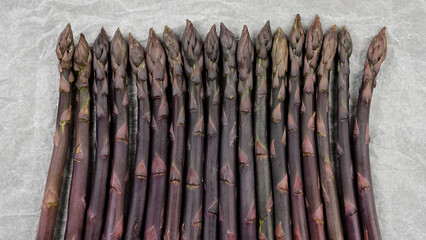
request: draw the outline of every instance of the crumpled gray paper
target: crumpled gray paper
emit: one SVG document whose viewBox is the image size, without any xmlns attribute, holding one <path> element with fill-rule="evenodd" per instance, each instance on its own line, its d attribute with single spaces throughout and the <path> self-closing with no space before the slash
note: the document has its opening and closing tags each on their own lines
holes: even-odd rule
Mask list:
<svg viewBox="0 0 426 240">
<path fill-rule="evenodd" d="M 424 160 L 426 152 L 426 127 L 425 123 L 426 84 L 424 80 L 426 65 L 425 25 L 426 3 L 420 0 L 406 1 L 316 1 L 306 5 L 299 1 L 205 1 L 118 1 L 69 1 L 47 0 L 19 1 L 4 0 L 0 9 L 0 163 L 0 239 L 33 239 L 37 227 L 44 186 L 53 146 L 52 140 L 57 107 L 59 78 L 55 48 L 57 37 L 67 23 L 71 23 L 76 43 L 79 37 L 78 33 L 83 32 L 91 45 L 103 25 L 111 39 L 118 26 L 126 36 L 130 32 L 145 46 L 150 26 L 161 36 L 165 24 L 181 35 L 184 29 L 186 17 L 191 20 L 203 38 L 212 25 L 223 21 L 238 38 L 245 23 L 254 38 L 268 18 L 274 31 L 279 25 L 287 34 L 297 12 L 301 14 L 303 26 L 307 29 L 318 12 L 325 32 L 335 23 L 339 27 L 345 24 L 351 34 L 354 46 L 351 60 L 351 113 L 353 113 L 367 48 L 370 42 L 383 26 L 387 26 L 388 54 L 377 80 L 377 87 L 374 92 L 371 109 L 370 133 L 371 137 L 370 152 L 376 202 L 383 239 L 426 239 L 426 164 Z M 57 236 L 63 235 L 66 214 L 61 215 L 58 222 L 62 224 Z"/>
</svg>

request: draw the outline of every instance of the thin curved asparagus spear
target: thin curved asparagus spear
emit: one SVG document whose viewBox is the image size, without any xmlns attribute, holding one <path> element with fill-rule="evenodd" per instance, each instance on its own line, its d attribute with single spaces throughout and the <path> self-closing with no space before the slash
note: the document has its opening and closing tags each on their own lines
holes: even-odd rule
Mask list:
<svg viewBox="0 0 426 240">
<path fill-rule="evenodd" d="M 222 84 L 223 88 L 221 125 L 220 146 L 220 171 L 219 194 L 219 240 L 234 239 L 238 239 L 237 218 L 237 141 L 237 115 L 238 111 L 237 100 L 237 80 L 236 45 L 236 41 L 234 36 L 222 22 L 220 25 L 220 42 L 222 57 L 223 75 L 224 79 Z"/>
<path fill-rule="evenodd" d="M 253 128 L 252 104 L 253 75 L 254 49 L 247 26 L 244 25 L 237 49 L 238 76 L 239 78 L 238 84 L 239 104 L 239 147 L 238 151 L 239 161 L 239 190 L 240 194 L 239 209 L 239 221 L 240 235 L 241 239 L 257 239 L 256 218 L 255 166 L 254 165 Z"/>
<path fill-rule="evenodd" d="M 166 94 L 166 90 L 168 85 L 168 76 L 166 70 L 166 54 L 160 41 L 152 28 L 150 28 L 146 52 L 146 60 L 148 72 L 148 77 L 151 88 L 152 113 L 151 126 L 151 152 L 150 163 L 151 167 L 150 172 L 148 200 L 145 216 L 144 233 L 144 239 L 148 240 L 153 239 L 161 239 L 163 231 L 163 225 L 166 203 L 167 186 L 168 134 L 168 117 L 169 111 L 168 102 Z"/>
<path fill-rule="evenodd" d="M 300 83 L 303 61 L 303 49 L 305 37 L 299 13 L 297 15 L 289 35 L 289 57 L 290 61 L 289 84 L 289 95 L 287 120 L 288 154 L 288 160 L 290 180 L 290 188 L 292 211 L 293 235 L 294 239 L 309 239 L 308 226 L 306 215 L 302 169 L 300 142 Z"/>
<path fill-rule="evenodd" d="M 373 90 L 376 85 L 376 78 L 379 72 L 381 65 L 386 58 L 387 50 L 387 44 L 385 30 L 385 26 L 375 37 L 370 44 L 367 54 L 367 58 L 365 62 L 363 78 L 359 93 L 355 123 L 353 132 L 354 140 L 355 162 L 357 176 L 358 196 L 360 211 L 362 226 L 362 233 L 365 239 L 380 240 L 381 236 L 380 231 L 375 204 L 370 164 L 369 149 L 370 136 L 369 135 L 369 116 L 371 101 Z"/>
<path fill-rule="evenodd" d="M 301 123 L 303 167 L 305 194 L 309 230 L 311 239 L 326 239 L 326 235 L 324 223 L 324 219 L 323 206 L 321 197 L 318 165 L 315 132 L 315 94 L 316 74 L 322 46 L 323 38 L 323 32 L 318 15 L 315 18 L 306 35 L 305 46 L 304 66 L 303 71 L 304 79 L 302 95 L 301 118 Z"/>
<path fill-rule="evenodd" d="M 185 202 L 184 205 L 182 230 L 181 234 L 183 239 L 201 239 L 202 229 L 202 220 L 203 212 L 202 208 L 203 202 L 203 189 L 202 184 L 203 180 L 204 154 L 204 140 L 205 128 L 203 98 L 204 100 L 203 64 L 203 43 L 195 28 L 189 20 L 187 20 L 186 28 L 182 37 L 182 52 L 185 71 L 188 77 L 189 87 L 189 111 L 188 150 L 186 166 Z"/>
<path fill-rule="evenodd" d="M 269 62 L 273 39 L 269 20 L 265 25 L 258 34 L 256 41 L 256 71 L 254 93 L 254 119 L 255 139 L 256 169 L 256 176 L 257 216 L 259 225 L 258 236 L 259 239 L 274 239 L 273 216 L 273 204 L 271 170 L 269 159 L 268 134 L 267 125 L 268 87 L 271 81 L 271 76 L 268 72 Z"/>
<path fill-rule="evenodd" d="M 170 131 L 171 150 L 170 151 L 170 165 L 168 195 L 164 239 L 180 239 L 180 228 L 182 197 L 183 193 L 182 182 L 182 177 L 184 168 L 186 145 L 186 136 L 185 127 L 186 107 L 185 103 L 186 95 L 186 84 L 183 72 L 183 65 L 178 36 L 169 28 L 165 26 L 163 34 L 164 44 L 168 59 L 170 80 L 172 87 L 172 117 Z"/>
<path fill-rule="evenodd" d="M 114 87 L 114 95 L 113 106 L 114 122 L 113 126 L 115 135 L 114 139 L 112 168 L 111 172 L 109 189 L 108 204 L 105 220 L 103 239 L 107 240 L 112 239 L 121 239 L 123 232 L 123 219 L 125 199 L 126 181 L 125 179 L 128 173 L 129 130 L 128 125 L 129 104 L 128 95 L 128 80 L 126 72 L 128 60 L 128 44 L 118 28 L 111 42 L 111 56 L 112 76 Z"/>
<path fill-rule="evenodd" d="M 207 108 L 208 113 L 207 134 L 205 157 L 205 165 L 204 169 L 206 178 L 204 185 L 204 196 L 203 239 L 217 239 L 218 192 L 219 183 L 218 181 L 219 139 L 219 123 L 221 111 L 220 110 L 220 91 L 218 79 L 219 75 L 219 57 L 220 53 L 219 44 L 219 39 L 216 32 L 216 27 L 214 24 L 206 37 L 204 44 L 204 64 L 206 71 L 206 86 Z"/>
<path fill-rule="evenodd" d="M 77 99 L 76 115 L 75 136 L 75 147 L 73 155 L 73 167 L 71 185 L 68 206 L 68 215 L 64 240 L 65 239 L 76 240 L 82 239 L 82 238 L 86 208 L 86 201 L 87 183 L 89 160 L 89 143 L 90 107 L 90 103 L 89 78 L 91 73 L 92 53 L 90 48 L 83 34 L 80 34 L 80 39 L 75 50 L 73 70 L 77 75 L 76 83 L 77 89 L 76 99 Z"/>
<path fill-rule="evenodd" d="M 139 239 L 142 231 L 142 224 L 146 200 L 147 191 L 148 171 L 147 173 L 148 166 L 150 134 L 151 115 L 148 82 L 147 70 L 145 58 L 145 53 L 144 49 L 136 39 L 129 32 L 129 61 L 131 68 L 136 80 L 136 84 L 138 104 L 138 127 L 136 151 L 134 177 L 133 187 L 130 198 L 130 204 L 129 213 L 125 233 L 125 239 Z"/>
<path fill-rule="evenodd" d="M 110 159 L 110 138 L 109 134 L 110 120 L 110 112 L 108 103 L 109 83 L 109 44 L 108 37 L 104 29 L 102 28 L 93 46 L 93 62 L 92 60 L 94 78 L 93 87 L 93 94 L 94 96 L 93 103 L 96 109 L 96 154 L 93 172 L 92 192 L 89 206 L 87 210 L 86 223 L 84 238 L 88 240 L 93 239 L 100 239 L 102 235 L 102 231 L 105 203 L 107 183 L 108 171 Z"/>
<path fill-rule="evenodd" d="M 71 91 L 74 80 L 74 76 L 71 70 L 72 66 L 72 60 L 74 52 L 74 45 L 73 36 L 70 24 L 68 24 L 58 38 L 56 49 L 57 57 L 59 61 L 58 66 L 58 70 L 60 74 L 58 110 L 53 141 L 54 145 L 43 197 L 39 222 L 35 239 L 38 240 L 49 240 L 53 239 L 59 203 L 59 199 L 63 178 L 64 167 L 67 160 L 67 154 L 70 147 L 69 141 L 72 130 L 70 129 L 71 121 L 71 103 L 72 95 Z"/>
<path fill-rule="evenodd" d="M 338 140 L 337 145 L 339 161 L 340 176 L 342 191 L 342 200 L 341 204 L 344 206 L 345 214 L 344 224 L 346 240 L 361 240 L 361 228 L 359 220 L 356 198 L 355 186 L 353 176 L 353 166 L 351 154 L 349 132 L 349 106 L 348 102 L 349 96 L 349 76 L 350 72 L 349 61 L 352 51 L 352 43 L 351 36 L 344 25 L 339 34 L 339 40 L 337 48 L 338 58 L 338 95 L 339 99 L 338 104 Z"/>
<path fill-rule="evenodd" d="M 270 117 L 270 154 L 272 173 L 272 180 L 274 203 L 274 221 L 275 239 L 279 240 L 292 239 L 291 222 L 291 209 L 288 185 L 288 174 L 286 152 L 286 127 L 284 122 L 285 118 L 284 104 L 286 95 L 288 63 L 288 46 L 286 37 L 281 28 L 278 28 L 275 34 L 271 53 L 272 59 L 271 107 Z"/>
<path fill-rule="evenodd" d="M 324 38 L 322 52 L 322 56 L 318 67 L 317 76 L 319 81 L 316 87 L 316 108 L 317 112 L 316 117 L 316 125 L 318 153 L 318 158 L 320 173 L 320 179 L 322 192 L 322 196 L 324 200 L 327 235 L 329 239 L 342 240 L 344 239 L 340 214 L 334 171 L 331 161 L 329 135 L 328 113 L 329 107 L 329 76 L 333 64 L 337 46 L 337 37 L 336 26 L 333 26 L 327 33 Z"/>
</svg>

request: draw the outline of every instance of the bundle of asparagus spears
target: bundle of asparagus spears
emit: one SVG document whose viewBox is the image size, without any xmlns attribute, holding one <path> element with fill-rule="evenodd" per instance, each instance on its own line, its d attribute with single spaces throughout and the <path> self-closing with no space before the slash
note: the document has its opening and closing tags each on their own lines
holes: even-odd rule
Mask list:
<svg viewBox="0 0 426 240">
<path fill-rule="evenodd" d="M 318 15 L 305 33 L 298 14 L 287 36 L 280 27 L 273 34 L 268 20 L 253 42 L 245 25 L 239 41 L 222 22 L 219 37 L 214 24 L 203 42 L 193 24 L 188 20 L 181 40 L 169 27 L 165 26 L 162 41 L 151 28 L 146 51 L 130 32 L 127 41 L 118 28 L 111 42 L 103 28 L 91 48 L 82 33 L 75 47 L 71 26 L 67 25 L 59 37 L 56 52 L 59 62 L 59 99 L 53 151 L 44 193 L 36 239 L 53 240 L 59 206 L 59 198 L 67 161 L 72 160 L 72 181 L 69 195 L 65 239 L 245 239 L 370 239 L 381 239 L 373 191 L 369 154 L 369 122 L 371 99 L 377 76 L 387 53 L 385 27 L 376 35 L 368 48 L 355 116 L 349 116 L 350 57 L 352 52 L 351 36 L 344 25 L 339 31 L 335 25 L 324 35 Z M 339 169 L 333 167 L 329 123 L 330 71 L 337 69 L 337 124 L 336 156 L 339 160 Z M 129 110 L 132 106 L 137 114 L 136 126 L 131 126 Z M 89 135 L 96 131 L 93 164 Z M 137 128 L 136 141 L 132 140 L 128 131 Z M 134 156 L 128 152 L 132 143 L 136 149 Z M 355 120 L 350 138 L 350 119 Z M 67 159 L 68 151 L 72 152 L 72 159 Z"/>
</svg>

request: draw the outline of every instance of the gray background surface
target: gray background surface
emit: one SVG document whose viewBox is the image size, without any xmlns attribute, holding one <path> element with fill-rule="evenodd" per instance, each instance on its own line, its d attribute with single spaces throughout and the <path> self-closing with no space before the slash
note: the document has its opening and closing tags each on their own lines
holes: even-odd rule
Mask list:
<svg viewBox="0 0 426 240">
<path fill-rule="evenodd" d="M 425 121 L 426 85 L 424 79 L 426 71 L 425 19 L 426 9 L 425 1 L 365 1 L 318 1 L 308 4 L 297 1 L 212 1 L 160 2 L 82 1 L 65 2 L 48 0 L 20 1 L 2 0 L 0 11 L 0 217 L 0 239 L 33 239 L 36 231 L 44 186 L 53 146 L 52 141 L 57 107 L 59 78 L 55 48 L 57 37 L 67 23 L 71 23 L 76 43 L 78 39 L 78 33 L 83 32 L 91 45 L 103 25 L 111 38 L 118 26 L 126 36 L 130 32 L 145 46 L 150 26 L 160 35 L 165 24 L 181 35 L 184 29 L 186 18 L 191 19 L 203 39 L 212 25 L 222 21 L 239 37 L 242 27 L 246 23 L 253 39 L 268 18 L 274 31 L 280 25 L 287 35 L 296 14 L 300 13 L 306 30 L 318 12 L 325 32 L 335 23 L 340 27 L 345 24 L 352 35 L 354 47 L 351 59 L 351 96 L 356 97 L 362 74 L 362 70 L 368 44 L 383 26 L 387 26 L 388 54 L 380 72 L 371 107 L 371 161 L 378 213 L 383 239 L 426 239 L 426 146 L 426 126 Z M 353 113 L 354 97 L 351 101 Z"/>
</svg>

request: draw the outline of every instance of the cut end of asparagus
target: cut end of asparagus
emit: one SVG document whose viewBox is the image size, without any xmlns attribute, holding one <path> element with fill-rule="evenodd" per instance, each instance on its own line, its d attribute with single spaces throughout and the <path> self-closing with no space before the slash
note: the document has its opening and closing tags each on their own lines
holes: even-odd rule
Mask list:
<svg viewBox="0 0 426 240">
<path fill-rule="evenodd" d="M 169 57 L 173 59 L 179 58 L 178 57 L 180 53 L 179 40 L 179 39 L 177 35 L 166 25 L 164 28 L 163 35 L 163 37 L 165 48 Z"/>
<path fill-rule="evenodd" d="M 368 49 L 367 58 L 369 62 L 373 67 L 372 69 L 376 75 L 379 71 L 382 63 L 385 59 L 387 54 L 387 42 L 386 35 L 385 30 L 386 32 L 386 27 L 383 27 L 380 32 L 376 35 L 370 44 L 369 48 Z"/>
<path fill-rule="evenodd" d="M 193 66 L 200 58 L 202 54 L 203 46 L 202 40 L 201 39 L 198 33 L 195 28 L 191 22 L 191 21 L 187 20 L 186 23 L 187 23 L 182 37 L 182 44 L 183 54 L 185 58 L 186 61 L 188 62 L 189 66 Z"/>
<path fill-rule="evenodd" d="M 289 34 L 289 44 L 292 50 L 293 54 L 297 56 L 301 56 L 302 55 L 303 45 L 305 39 L 304 32 L 301 22 L 301 18 L 299 14 L 297 14 L 292 28 Z"/>
<path fill-rule="evenodd" d="M 339 58 L 341 62 L 345 62 L 351 56 L 352 50 L 352 42 L 351 37 L 345 26 L 344 25 L 339 33 L 339 35 L 338 50 L 337 48 Z"/>
<path fill-rule="evenodd" d="M 318 57 L 320 51 L 322 46 L 323 40 L 323 32 L 320 20 L 318 15 L 316 15 L 315 19 L 309 28 L 306 35 L 305 48 L 306 55 L 309 60 L 313 58 L 315 54 Z M 316 60 L 315 62 L 312 64 L 316 64 Z"/>
<path fill-rule="evenodd" d="M 268 55 L 268 52 L 271 50 L 272 46 L 272 34 L 270 25 L 270 21 L 268 20 L 257 36 L 256 46 L 257 56 L 262 59 L 266 59 Z"/>
<path fill-rule="evenodd" d="M 129 60 L 132 70 L 136 75 L 137 72 L 139 76 L 139 68 L 145 59 L 144 49 L 143 48 L 140 44 L 133 36 L 130 32 L 129 34 L 129 43 L 128 41 L 129 49 Z"/>
<path fill-rule="evenodd" d="M 254 58 L 254 49 L 250 36 L 248 29 L 246 25 L 244 25 L 241 36 L 239 43 L 238 41 L 237 53 L 237 57 L 239 74 L 239 78 L 242 79 L 248 79 L 252 71 L 252 65 Z"/>
<path fill-rule="evenodd" d="M 72 26 L 68 23 L 64 30 L 61 33 L 58 38 L 57 42 L 56 51 L 57 57 L 60 62 L 61 67 L 65 69 L 70 69 L 72 66 L 72 59 L 74 51 L 74 44 L 73 35 L 71 27 Z"/>
<path fill-rule="evenodd" d="M 219 39 L 216 32 L 216 27 L 217 26 L 213 25 L 210 30 L 206 37 L 204 45 L 205 50 L 205 54 L 206 58 L 212 62 L 216 62 L 218 60 L 219 54 Z M 205 61 L 206 67 L 208 70 L 209 66 L 208 61 Z"/>
</svg>

